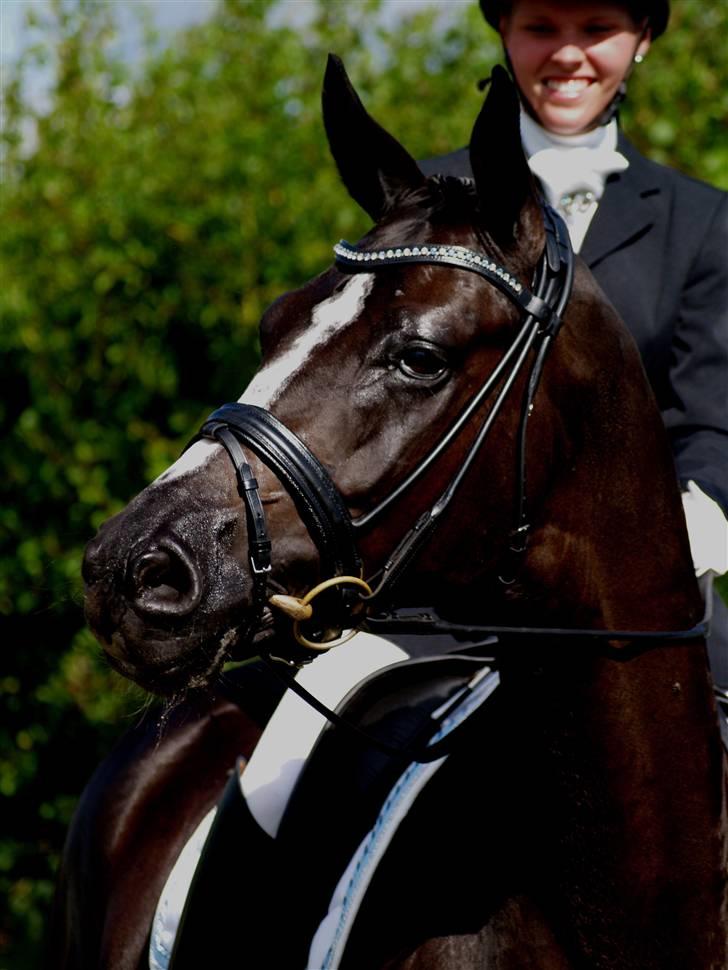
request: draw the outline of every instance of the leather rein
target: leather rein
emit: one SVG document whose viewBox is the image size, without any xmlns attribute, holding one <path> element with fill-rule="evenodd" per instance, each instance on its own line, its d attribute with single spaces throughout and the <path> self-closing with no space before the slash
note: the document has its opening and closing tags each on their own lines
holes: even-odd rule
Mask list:
<svg viewBox="0 0 728 970">
<path fill-rule="evenodd" d="M 337 268 L 347 273 L 369 273 L 402 264 L 445 265 L 477 273 L 509 298 L 524 313 L 523 323 L 503 357 L 440 441 L 390 494 L 354 521 L 325 467 L 298 437 L 266 409 L 238 402 L 226 404 L 212 413 L 187 447 L 201 438 L 216 441 L 226 449 L 235 470 L 238 489 L 246 511 L 249 557 L 253 587 L 248 620 L 238 646 L 248 647 L 259 627 L 266 604 L 294 618 L 294 641 L 283 657 L 263 652 L 263 658 L 296 669 L 355 633 L 363 625 L 374 632 L 445 633 L 478 637 L 522 636 L 591 638 L 603 641 L 643 641 L 696 639 L 705 636 L 709 627 L 709 607 L 701 621 L 689 629 L 674 631 L 643 631 L 499 626 L 450 623 L 427 612 L 406 615 L 390 607 L 393 588 L 433 532 L 473 464 L 509 392 L 530 358 L 530 367 L 522 399 L 516 449 L 516 485 L 515 508 L 507 559 L 499 577 L 505 585 L 513 581 L 513 568 L 526 549 L 530 530 L 526 490 L 527 425 L 548 352 L 559 330 L 573 285 L 574 257 L 566 225 L 555 211 L 543 204 L 546 240 L 531 289 L 484 255 L 460 246 L 434 245 L 400 246 L 379 250 L 362 250 L 343 241 L 334 247 Z M 355 537 L 403 495 L 455 439 L 485 400 L 494 394 L 494 401 L 454 478 L 400 541 L 378 573 L 365 582 Z M 301 599 L 269 593 L 272 548 L 258 487 L 244 450 L 248 448 L 276 475 L 289 493 L 318 550 L 322 574 L 330 576 Z M 311 603 L 320 596 L 327 609 L 325 621 L 314 615 Z M 307 700 L 333 720 L 332 713 L 304 692 Z M 330 628 L 350 631 L 345 636 L 331 635 Z M 287 684 L 296 688 L 292 676 Z"/>
</svg>

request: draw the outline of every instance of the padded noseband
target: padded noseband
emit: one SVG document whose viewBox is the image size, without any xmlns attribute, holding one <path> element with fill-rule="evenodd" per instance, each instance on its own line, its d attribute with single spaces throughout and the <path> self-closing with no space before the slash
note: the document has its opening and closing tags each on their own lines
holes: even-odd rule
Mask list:
<svg viewBox="0 0 728 970">
<path fill-rule="evenodd" d="M 301 518 L 306 524 L 321 556 L 322 573 L 334 575 L 360 575 L 361 563 L 356 547 L 349 512 L 324 466 L 292 431 L 283 425 L 274 415 L 258 406 L 240 403 L 228 403 L 213 412 L 202 426 L 199 437 L 219 440 L 220 431 L 228 429 L 240 443 L 247 446 L 280 480 L 292 498 Z"/>
</svg>

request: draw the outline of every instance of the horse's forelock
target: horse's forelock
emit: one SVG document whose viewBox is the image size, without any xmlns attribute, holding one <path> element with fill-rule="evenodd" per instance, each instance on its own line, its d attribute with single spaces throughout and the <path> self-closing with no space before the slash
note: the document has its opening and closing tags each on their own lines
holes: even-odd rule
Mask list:
<svg viewBox="0 0 728 970">
<path fill-rule="evenodd" d="M 422 227 L 426 226 L 437 234 L 438 229 L 450 227 L 472 231 L 473 241 L 483 253 L 501 263 L 518 276 L 530 275 L 529 259 L 524 257 L 517 244 L 507 252 L 503 251 L 488 232 L 488 213 L 482 211 L 474 179 L 440 174 L 428 177 L 424 184 L 402 195 L 395 210 L 367 236 L 367 240 L 378 246 L 396 246 L 424 241 Z"/>
<path fill-rule="evenodd" d="M 406 212 L 411 208 L 418 211 L 420 219 L 424 218 L 433 224 L 462 223 L 472 222 L 477 204 L 477 197 L 474 181 L 469 178 L 441 175 L 429 176 L 422 186 L 412 190 L 402 197 L 398 212 Z"/>
</svg>

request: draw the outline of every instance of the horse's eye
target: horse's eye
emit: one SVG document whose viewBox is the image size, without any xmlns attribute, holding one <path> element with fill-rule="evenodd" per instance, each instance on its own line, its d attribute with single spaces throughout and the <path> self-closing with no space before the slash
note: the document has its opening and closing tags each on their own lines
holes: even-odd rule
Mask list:
<svg viewBox="0 0 728 970">
<path fill-rule="evenodd" d="M 443 376 L 448 368 L 448 363 L 443 351 L 430 345 L 422 343 L 412 343 L 401 351 L 398 363 L 400 369 L 405 376 L 422 380 L 433 380 Z"/>
</svg>

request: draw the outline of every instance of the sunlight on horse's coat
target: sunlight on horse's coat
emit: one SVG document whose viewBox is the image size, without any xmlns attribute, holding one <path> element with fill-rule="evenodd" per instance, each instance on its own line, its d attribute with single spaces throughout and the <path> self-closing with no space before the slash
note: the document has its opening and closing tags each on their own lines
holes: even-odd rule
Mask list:
<svg viewBox="0 0 728 970">
<path fill-rule="evenodd" d="M 253 404 L 263 407 L 270 407 L 285 390 L 293 377 L 306 362 L 312 350 L 326 343 L 343 329 L 357 320 L 363 311 L 364 303 L 372 288 L 375 275 L 367 273 L 351 278 L 343 288 L 314 308 L 310 325 L 293 343 L 290 348 L 258 372 L 240 399 L 240 403 Z"/>
</svg>

